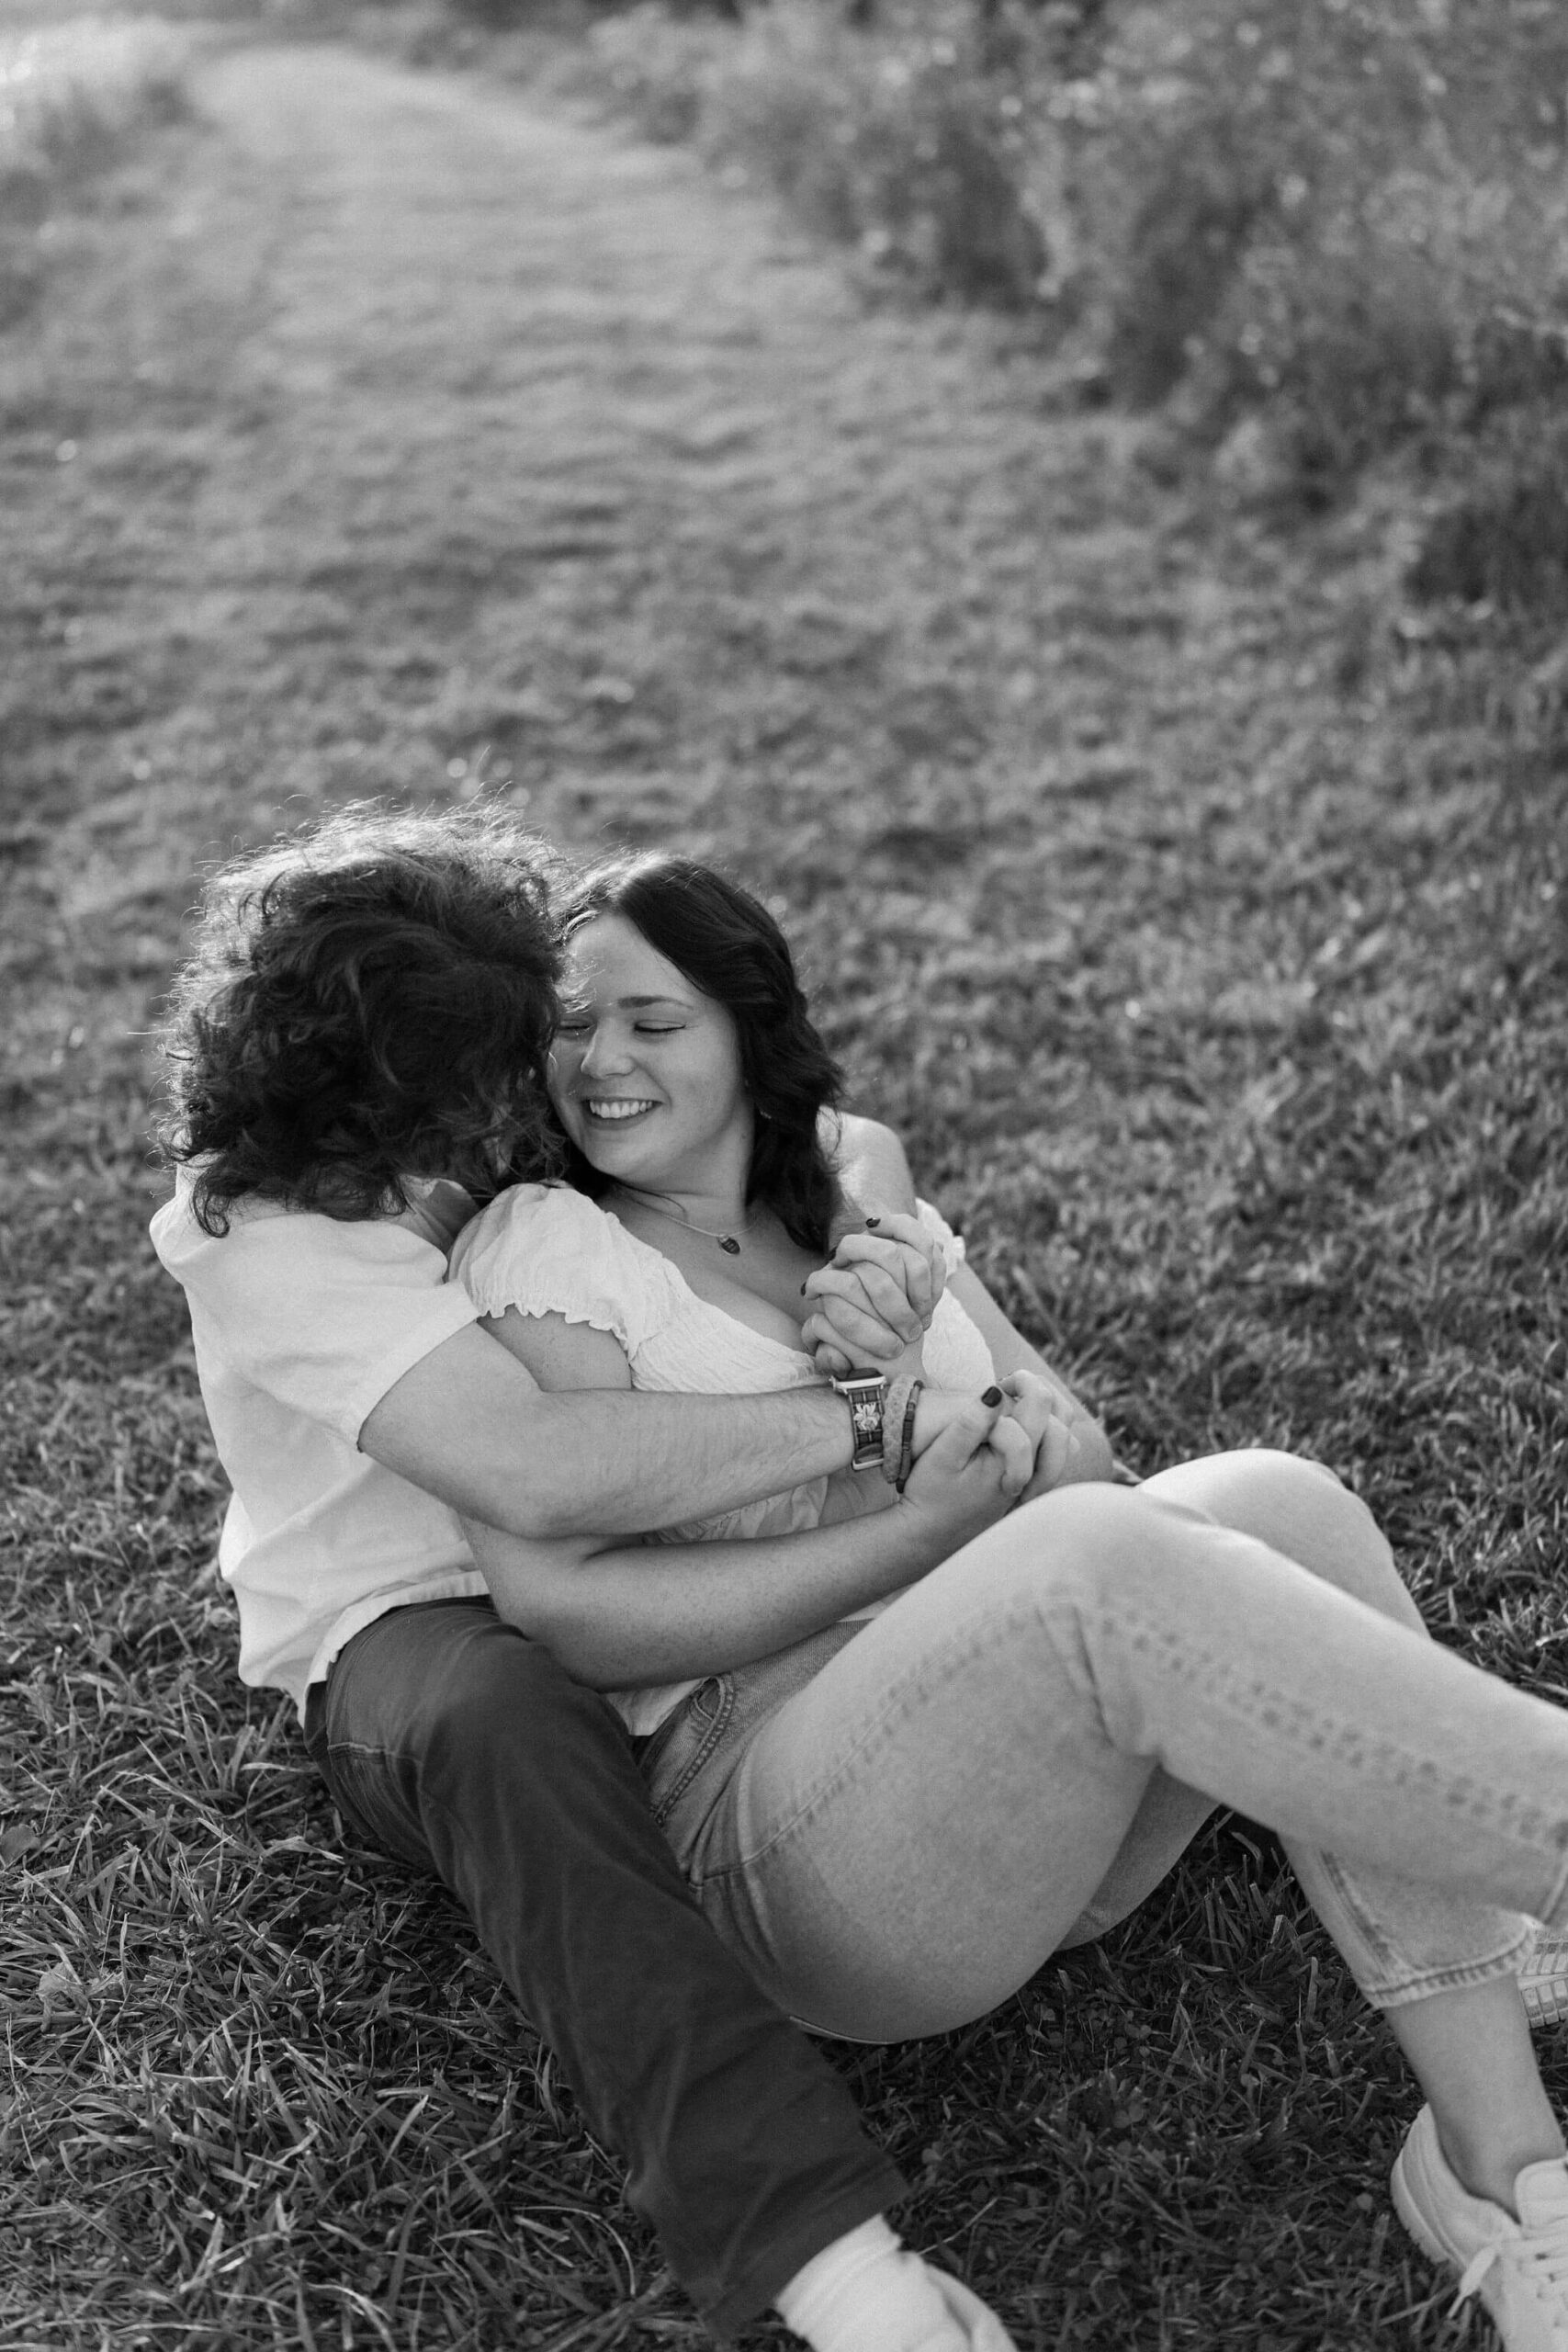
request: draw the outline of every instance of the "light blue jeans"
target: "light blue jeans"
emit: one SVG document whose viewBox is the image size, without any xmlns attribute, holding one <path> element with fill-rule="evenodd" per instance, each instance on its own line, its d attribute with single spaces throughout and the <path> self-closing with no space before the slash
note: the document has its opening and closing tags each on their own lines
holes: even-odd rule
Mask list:
<svg viewBox="0 0 1568 2352">
<path fill-rule="evenodd" d="M 864 1625 L 835 1627 L 771 1659 L 705 1681 L 650 1739 L 642 1759 L 656 1808 L 704 1911 L 773 1999 L 818 2031 L 876 2042 L 948 2030 L 1015 1992 L 1055 1949 L 1092 1937 L 1127 1915 L 1161 1880 L 1216 1803 L 1229 1804 L 1278 1831 L 1306 1893 L 1370 2002 L 1387 2007 L 1507 1973 L 1528 1945 L 1534 1923 L 1568 1917 L 1568 1713 L 1523 1694 L 1431 1643 L 1367 1510 L 1323 1466 L 1263 1450 L 1209 1457 L 1160 1474 L 1138 1487 L 1075 1485 L 1015 1511 Z"/>
</svg>

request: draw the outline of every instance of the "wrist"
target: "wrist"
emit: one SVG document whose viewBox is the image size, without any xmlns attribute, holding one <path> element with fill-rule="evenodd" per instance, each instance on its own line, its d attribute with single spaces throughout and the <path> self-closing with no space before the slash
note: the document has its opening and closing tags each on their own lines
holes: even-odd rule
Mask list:
<svg viewBox="0 0 1568 2352">
<path fill-rule="evenodd" d="M 796 1448 L 795 1463 L 781 1484 L 799 1484 L 818 1476 L 831 1476 L 849 1468 L 852 1446 L 852 1425 L 844 1403 L 830 1385 L 830 1375 L 824 1372 L 816 1383 L 788 1391 L 754 1396 L 746 1401 L 772 1408 L 770 1416 L 783 1408 L 789 1411 Z"/>
<path fill-rule="evenodd" d="M 967 1398 L 956 1393 L 925 1385 L 917 1402 L 912 1438 L 913 1453 L 916 1460 L 940 1437 L 965 1408 Z"/>
<path fill-rule="evenodd" d="M 890 1577 L 888 1591 L 897 1591 L 944 1564 L 977 1528 L 956 1526 L 951 1520 L 908 1491 L 894 1498 L 890 1506 L 881 1512 L 878 1523 L 887 1528 L 890 1546 L 887 1562 Z"/>
</svg>

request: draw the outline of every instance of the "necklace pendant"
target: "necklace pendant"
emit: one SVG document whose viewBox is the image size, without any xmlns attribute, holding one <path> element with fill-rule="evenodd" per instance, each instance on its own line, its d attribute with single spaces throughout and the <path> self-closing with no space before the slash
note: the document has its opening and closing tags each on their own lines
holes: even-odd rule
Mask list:
<svg viewBox="0 0 1568 2352">
<path fill-rule="evenodd" d="M 737 1257 L 740 1252 L 740 1242 L 732 1236 L 720 1236 L 719 1240 L 719 1247 L 727 1254 Z"/>
</svg>

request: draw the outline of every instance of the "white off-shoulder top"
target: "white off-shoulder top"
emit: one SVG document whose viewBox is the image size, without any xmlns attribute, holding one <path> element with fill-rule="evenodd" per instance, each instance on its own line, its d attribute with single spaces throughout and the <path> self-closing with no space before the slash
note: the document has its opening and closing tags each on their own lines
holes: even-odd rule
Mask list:
<svg viewBox="0 0 1568 2352">
<path fill-rule="evenodd" d="M 695 1295 L 676 1265 L 622 1225 L 615 1214 L 565 1185 L 525 1184 L 504 1191 L 462 1230 L 452 1254 L 449 1278 L 460 1282 L 482 1314 L 556 1314 L 613 1334 L 626 1353 L 635 1388 L 677 1393 L 753 1394 L 820 1383 L 807 1354 L 754 1329 Z M 821 1521 L 830 1481 L 820 1477 L 739 1509 L 654 1531 L 649 1541 L 682 1542 L 774 1536 L 815 1528 Z M 988 1347 L 972 1320 L 951 1294 L 943 1293 L 923 1349 L 927 1378 L 943 1389 L 980 1391 L 995 1377 Z M 652 1731 L 697 1682 L 689 1681 L 607 1693 L 634 1734 Z M 964 1245 L 933 1207 L 921 1202 L 919 1221 L 940 1244 L 950 1272 L 963 1262 Z M 886 1603 L 877 1602 L 852 1614 L 868 1618 Z"/>
</svg>

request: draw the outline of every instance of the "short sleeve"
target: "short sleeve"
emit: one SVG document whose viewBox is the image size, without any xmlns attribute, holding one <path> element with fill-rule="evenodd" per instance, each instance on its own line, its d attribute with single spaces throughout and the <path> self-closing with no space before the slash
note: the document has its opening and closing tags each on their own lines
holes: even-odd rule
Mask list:
<svg viewBox="0 0 1568 2352">
<path fill-rule="evenodd" d="M 467 1292 L 446 1282 L 446 1258 L 432 1243 L 391 1221 L 348 1222 L 269 1205 L 235 1211 L 226 1236 L 204 1234 L 177 1196 L 153 1223 L 153 1238 L 164 1264 L 185 1286 L 200 1335 L 232 1374 L 288 1408 L 333 1428 L 355 1444 L 366 1417 L 405 1373 L 478 1317 Z"/>
<path fill-rule="evenodd" d="M 615 1336 L 630 1360 L 670 1320 L 674 1271 L 639 1243 L 597 1204 L 567 1186 L 529 1184 L 508 1188 L 463 1230 L 453 1254 L 452 1272 L 481 1315 L 499 1315 L 513 1307 L 525 1315 L 559 1314 L 570 1323 L 584 1323 Z"/>
<path fill-rule="evenodd" d="M 935 1239 L 942 1250 L 946 1270 L 949 1276 L 966 1261 L 965 1245 L 933 1205 L 922 1198 L 917 1201 L 917 1219 L 926 1233 Z"/>
</svg>

